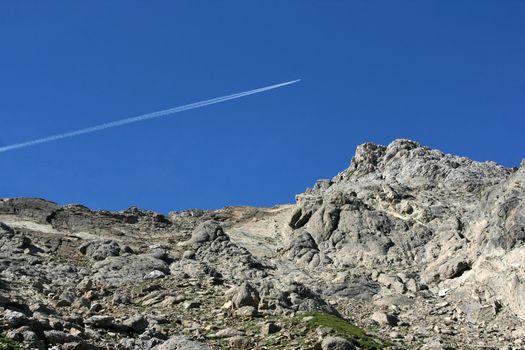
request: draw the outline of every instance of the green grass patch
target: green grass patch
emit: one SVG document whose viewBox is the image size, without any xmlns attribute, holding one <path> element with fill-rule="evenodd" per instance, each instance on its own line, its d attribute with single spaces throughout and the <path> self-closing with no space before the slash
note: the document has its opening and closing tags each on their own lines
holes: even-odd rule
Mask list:
<svg viewBox="0 0 525 350">
<path fill-rule="evenodd" d="M 326 327 L 333 329 L 336 335 L 345 338 L 361 348 L 371 350 L 377 350 L 382 349 L 390 345 L 389 343 L 377 338 L 367 335 L 364 330 L 334 315 L 321 312 L 312 312 L 298 315 L 297 317 L 304 322 L 308 324 L 311 328 Z M 304 320 L 308 317 L 312 319 Z"/>
<path fill-rule="evenodd" d="M 22 349 L 20 344 L 17 342 L 11 339 L 7 338 L 4 334 L 0 334 L 0 350 L 20 350 Z"/>
</svg>

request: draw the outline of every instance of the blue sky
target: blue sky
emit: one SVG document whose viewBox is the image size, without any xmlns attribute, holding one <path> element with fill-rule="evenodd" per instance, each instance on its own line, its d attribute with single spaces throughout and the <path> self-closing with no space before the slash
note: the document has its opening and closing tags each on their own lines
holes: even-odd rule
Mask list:
<svg viewBox="0 0 525 350">
<path fill-rule="evenodd" d="M 267 206 L 294 201 L 294 197 L 319 178 L 330 178 L 348 166 L 357 145 L 369 141 L 386 144 L 396 138 L 411 138 L 428 146 L 480 160 L 492 160 L 507 166 L 516 166 L 525 156 L 525 20 L 525 1 L 338 1 L 334 0 L 196 1 L 125 1 L 4 1 L 0 3 L 0 145 L 8 145 L 167 108 L 299 78 L 304 80 L 291 86 L 179 114 L 32 147 L 0 153 L 0 197 L 33 196 L 65 203 L 81 203 L 95 209 L 121 210 L 133 205 L 163 212 L 188 208 L 217 208 L 227 205 Z"/>
</svg>

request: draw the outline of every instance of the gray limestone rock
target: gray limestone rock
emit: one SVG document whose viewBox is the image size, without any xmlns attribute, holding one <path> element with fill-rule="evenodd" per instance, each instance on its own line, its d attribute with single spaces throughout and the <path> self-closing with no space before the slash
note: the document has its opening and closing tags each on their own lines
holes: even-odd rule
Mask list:
<svg viewBox="0 0 525 350">
<path fill-rule="evenodd" d="M 378 324 L 382 326 L 395 326 L 397 325 L 399 321 L 397 317 L 393 315 L 387 313 L 385 312 L 377 311 L 372 314 L 371 319 Z"/>
<path fill-rule="evenodd" d="M 221 330 L 220 330 L 214 334 L 210 335 L 210 337 L 217 338 L 229 338 L 233 337 L 240 336 L 244 335 L 244 332 L 236 329 L 230 328 L 226 328 Z"/>
<path fill-rule="evenodd" d="M 77 342 L 81 342 L 83 340 L 79 337 L 75 336 L 71 334 L 56 330 L 50 330 L 48 331 L 44 331 L 44 335 L 46 340 L 48 344 L 61 344 Z"/>
<path fill-rule="evenodd" d="M 14 235 L 15 232 L 14 231 L 11 227 L 7 225 L 2 222 L 0 222 L 0 237 L 6 235 Z"/>
<path fill-rule="evenodd" d="M 261 332 L 262 336 L 267 336 L 278 332 L 282 329 L 281 326 L 278 325 L 273 322 L 265 322 L 261 327 Z"/>
<path fill-rule="evenodd" d="M 488 345 L 500 348 L 522 347 L 525 334 L 525 163 L 511 170 L 491 162 L 479 162 L 430 149 L 415 142 L 402 139 L 385 146 L 369 143 L 359 146 L 348 168 L 329 180 L 320 180 L 296 198 L 296 203 L 265 208 L 235 206 L 214 210 L 190 210 L 170 213 L 169 217 L 134 207 L 118 212 L 94 211 L 80 205 L 61 206 L 44 200 L 25 198 L 0 200 L 0 328 L 5 337 L 21 342 L 25 348 L 44 348 L 49 345 L 65 349 L 121 348 L 126 349 L 180 349 L 280 347 L 287 349 L 316 348 L 326 349 L 353 348 L 359 341 L 337 338 L 339 330 L 318 325 L 320 320 L 330 319 L 340 331 L 347 319 L 363 328 L 363 334 L 378 344 L 387 339 L 393 348 L 465 348 Z"/>
<path fill-rule="evenodd" d="M 42 199 L 34 198 L 13 198 L 11 199 L 0 199 L 0 215 L 16 215 L 22 217 L 27 217 L 33 219 L 39 223 L 47 223 L 47 220 L 52 213 L 60 207 L 56 203 Z"/>
<path fill-rule="evenodd" d="M 191 236 L 190 243 L 194 244 L 198 244 L 207 242 L 211 242 L 221 236 L 225 236 L 222 227 L 216 222 L 211 220 L 202 223 L 196 227 Z"/>
<path fill-rule="evenodd" d="M 102 241 L 96 241 L 88 242 L 79 247 L 81 253 L 87 256 L 91 259 L 96 261 L 100 261 L 110 256 L 117 256 L 120 254 L 121 248 L 117 241 L 111 240 L 104 240 Z"/>
<path fill-rule="evenodd" d="M 211 350 L 211 348 L 201 343 L 191 340 L 186 337 L 182 336 L 177 336 L 169 339 L 162 344 L 156 346 L 151 349 L 156 350 Z"/>
<path fill-rule="evenodd" d="M 122 323 L 124 327 L 125 327 L 131 330 L 136 333 L 140 333 L 142 332 L 148 327 L 149 323 L 145 317 L 138 315 L 127 319 Z"/>
<path fill-rule="evenodd" d="M 108 329 L 109 328 L 115 328 L 115 321 L 114 317 L 107 315 L 97 315 L 89 318 L 85 320 L 85 324 L 94 326 L 95 327 Z"/>
<path fill-rule="evenodd" d="M 245 282 L 238 287 L 237 291 L 232 299 L 234 306 L 238 308 L 246 306 L 251 306 L 257 309 L 260 300 L 258 291 L 248 282 Z"/>
<path fill-rule="evenodd" d="M 143 277 L 146 280 L 148 280 L 155 279 L 163 278 L 167 275 L 162 271 L 158 270 L 154 270 L 148 273 Z"/>
<path fill-rule="evenodd" d="M 356 349 L 354 345 L 352 343 L 345 339 L 340 337 L 329 336 L 325 338 L 324 338 L 321 344 L 321 349 L 324 350 L 352 350 Z"/>
<path fill-rule="evenodd" d="M 95 282 L 104 283 L 113 286 L 117 286 L 130 283 L 135 283 L 140 280 L 141 280 L 148 274 L 156 270 L 165 274 L 169 274 L 169 269 L 168 264 L 164 261 L 148 255 L 132 255 L 130 256 L 126 256 L 108 257 L 104 260 L 97 262 L 93 265 L 93 269 L 97 271 L 92 278 Z"/>
</svg>

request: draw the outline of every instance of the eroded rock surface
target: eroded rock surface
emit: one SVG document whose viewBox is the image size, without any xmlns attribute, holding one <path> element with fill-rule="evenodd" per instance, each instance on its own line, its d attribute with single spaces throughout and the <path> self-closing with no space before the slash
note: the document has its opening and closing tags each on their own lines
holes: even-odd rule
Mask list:
<svg viewBox="0 0 525 350">
<path fill-rule="evenodd" d="M 298 203 L 270 208 L 228 207 L 213 212 L 195 209 L 163 215 L 134 207 L 120 212 L 94 211 L 80 205 L 61 205 L 41 199 L 21 198 L 0 200 L 0 342 L 16 342 L 23 348 L 46 349 L 316 349 L 424 348 L 463 349 L 484 347 L 501 348 L 523 348 L 525 342 L 525 164 L 511 170 L 490 162 L 483 163 L 429 149 L 409 140 L 396 140 L 386 147 L 370 143 L 359 146 L 349 168 L 329 180 L 321 180 L 296 198 Z"/>
</svg>

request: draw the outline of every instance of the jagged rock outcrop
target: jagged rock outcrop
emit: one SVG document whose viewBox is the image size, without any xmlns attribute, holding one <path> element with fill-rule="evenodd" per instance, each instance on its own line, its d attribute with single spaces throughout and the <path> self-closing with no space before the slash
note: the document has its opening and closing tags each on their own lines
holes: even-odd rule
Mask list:
<svg viewBox="0 0 525 350">
<path fill-rule="evenodd" d="M 329 181 L 321 181 L 313 188 L 298 196 L 298 207 L 291 217 L 290 226 L 306 228 L 297 232 L 292 244 L 295 250 L 304 251 L 304 235 L 314 238 L 309 244 L 311 261 L 322 254 L 337 266 L 357 265 L 369 269 L 396 269 L 412 273 L 417 281 L 432 288 L 448 290 L 459 295 L 475 294 L 487 303 L 507 305 L 512 313 L 525 318 L 523 294 L 522 243 L 525 236 L 524 228 L 523 187 L 524 169 L 507 169 L 490 162 L 481 163 L 431 150 L 412 141 L 398 139 L 387 147 L 371 144 L 359 146 L 350 167 Z M 302 263 L 304 254 L 293 254 L 292 260 Z M 404 287 L 395 287 L 396 292 L 404 292 Z M 382 283 L 391 290 L 394 284 Z"/>
<path fill-rule="evenodd" d="M 525 164 L 511 170 L 491 162 L 478 162 L 424 147 L 413 141 L 400 139 L 386 146 L 369 143 L 359 146 L 348 169 L 329 180 L 321 180 L 296 197 L 298 203 L 267 208 L 233 207 L 212 211 L 194 209 L 163 215 L 133 207 L 120 212 L 94 211 L 80 205 L 61 205 L 41 199 L 21 198 L 0 200 L 0 342 L 14 341 L 29 349 L 216 349 L 228 347 L 243 349 L 360 349 L 381 348 L 387 339 L 393 348 L 472 348 L 483 346 L 520 348 L 525 345 Z"/>
</svg>

